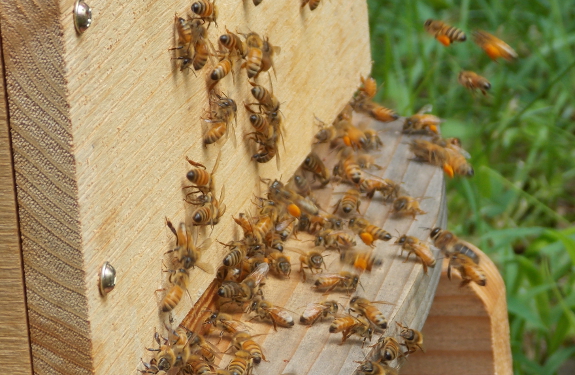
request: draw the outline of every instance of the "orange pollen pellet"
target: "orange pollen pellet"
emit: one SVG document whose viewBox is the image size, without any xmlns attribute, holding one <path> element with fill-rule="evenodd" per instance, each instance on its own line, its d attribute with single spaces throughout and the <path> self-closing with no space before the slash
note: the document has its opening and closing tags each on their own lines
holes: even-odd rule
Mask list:
<svg viewBox="0 0 575 375">
<path fill-rule="evenodd" d="M 288 205 L 287 208 L 289 214 L 294 217 L 299 218 L 301 217 L 301 212 L 300 208 L 296 205 L 292 203 Z"/>
<path fill-rule="evenodd" d="M 362 232 L 359 236 L 366 245 L 370 246 L 373 244 L 374 240 L 373 236 L 370 233 L 366 232 Z"/>
</svg>

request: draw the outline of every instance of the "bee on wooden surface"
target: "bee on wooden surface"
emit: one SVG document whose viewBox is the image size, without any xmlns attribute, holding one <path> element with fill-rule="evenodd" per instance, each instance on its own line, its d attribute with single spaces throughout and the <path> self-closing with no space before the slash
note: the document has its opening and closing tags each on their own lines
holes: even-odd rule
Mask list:
<svg viewBox="0 0 575 375">
<path fill-rule="evenodd" d="M 186 228 L 185 223 L 180 223 L 176 234 L 177 244 L 176 248 L 169 251 L 166 253 L 176 252 L 179 263 L 187 270 L 196 266 L 208 273 L 213 273 L 213 270 L 209 264 L 206 264 L 199 261 L 202 252 L 210 247 L 212 242 L 211 238 L 208 238 L 200 245 L 196 247 L 192 238 L 192 231 Z M 173 230 L 173 224 L 167 219 L 167 225 Z"/>
<path fill-rule="evenodd" d="M 330 248 L 339 250 L 344 249 L 348 249 L 354 246 L 356 246 L 356 242 L 352 235 L 344 232 L 335 232 L 331 229 L 327 229 L 320 232 L 316 235 L 315 246 L 325 247 L 326 249 L 330 249 Z"/>
<path fill-rule="evenodd" d="M 218 223 L 221 217 L 225 213 L 226 207 L 222 202 L 224 198 L 224 187 L 222 187 L 219 200 L 214 199 L 212 192 L 208 192 L 206 195 L 209 199 L 209 203 L 205 205 L 194 210 L 191 215 L 194 227 L 195 226 L 211 225 L 212 227 Z"/>
<path fill-rule="evenodd" d="M 467 40 L 465 33 L 461 30 L 455 27 L 448 25 L 441 21 L 429 19 L 424 22 L 424 27 L 427 32 L 432 35 L 442 44 L 447 47 L 454 42 L 463 42 Z"/>
<path fill-rule="evenodd" d="M 393 110 L 382 106 L 379 104 L 372 102 L 368 100 L 363 100 L 353 104 L 354 109 L 358 112 L 364 113 L 368 115 L 374 119 L 378 121 L 385 122 L 390 122 L 398 119 L 399 115 Z"/>
<path fill-rule="evenodd" d="M 204 22 L 208 22 L 208 27 L 211 22 L 214 22 L 217 28 L 217 22 L 218 10 L 215 4 L 215 0 L 211 2 L 207 0 L 196 0 L 191 7 L 192 12 L 199 16 L 198 18 L 204 21 Z"/>
<path fill-rule="evenodd" d="M 403 352 L 399 343 L 394 337 L 388 336 L 381 336 L 377 343 L 374 346 L 377 353 L 381 362 L 390 362 L 404 356 Z"/>
<path fill-rule="evenodd" d="M 315 182 L 315 178 L 319 178 L 320 181 L 323 187 L 329 182 L 330 177 L 329 172 L 325 166 L 323 162 L 316 153 L 312 151 L 304 160 L 301 167 L 302 169 L 313 173 Z"/>
<path fill-rule="evenodd" d="M 285 255 L 278 251 L 273 251 L 267 256 L 271 261 L 271 267 L 279 276 L 289 277 L 291 270 L 291 265 L 289 256 Z"/>
<path fill-rule="evenodd" d="M 186 173 L 186 178 L 195 185 L 190 186 L 186 186 L 186 188 L 192 187 L 196 189 L 201 193 L 205 194 L 209 191 L 214 191 L 214 176 L 219 164 L 221 154 L 218 154 L 218 157 L 217 157 L 213 167 L 211 173 L 207 172 L 205 166 L 186 157 L 187 162 L 194 167 Z M 193 202 L 198 202 L 198 198 L 194 198 L 190 201 L 188 201 L 188 196 L 195 194 L 197 192 L 193 192 L 186 195 L 186 201 L 193 204 L 199 204 Z M 202 204 L 206 203 L 200 199 L 199 202 Z"/>
<path fill-rule="evenodd" d="M 344 134 L 343 139 L 345 146 L 351 147 L 355 150 L 364 149 L 367 143 L 367 137 L 364 132 L 364 131 L 355 126 L 350 123 L 348 123 L 343 129 Z"/>
<path fill-rule="evenodd" d="M 253 365 L 250 353 L 244 350 L 237 350 L 234 357 L 227 366 L 227 370 L 233 375 L 247 375 L 251 374 L 252 369 Z"/>
<path fill-rule="evenodd" d="M 232 69 L 233 67 L 233 63 L 228 54 L 221 57 L 219 62 L 214 68 L 210 74 L 210 78 L 214 82 L 212 86 L 222 79 L 231 72 L 233 73 Z"/>
<path fill-rule="evenodd" d="M 199 39 L 195 45 L 195 53 L 193 57 L 191 62 L 194 70 L 201 70 L 206 64 L 209 58 L 210 54 L 207 40 L 203 39 Z"/>
<path fill-rule="evenodd" d="M 213 311 L 203 323 L 203 325 L 210 325 L 215 328 L 220 329 L 220 337 L 224 335 L 224 333 L 236 334 L 238 332 L 243 331 L 247 331 L 251 328 L 248 327 L 242 322 L 233 318 L 231 315 L 217 311 Z"/>
<path fill-rule="evenodd" d="M 478 249 L 473 245 L 459 238 L 453 233 L 447 230 L 442 230 L 439 226 L 431 230 L 430 236 L 434 242 L 434 245 L 449 256 L 455 253 L 460 253 L 470 258 L 474 263 L 479 264 Z"/>
<path fill-rule="evenodd" d="M 258 101 L 257 105 L 258 105 L 265 110 L 265 112 L 273 114 L 279 111 L 280 103 L 278 99 L 268 90 L 264 87 L 256 84 L 250 81 L 252 87 L 251 92 L 254 98 Z"/>
<path fill-rule="evenodd" d="M 320 272 L 323 266 L 325 269 L 325 263 L 321 252 L 313 250 L 306 252 L 302 250 L 294 248 L 290 248 L 290 249 L 300 254 L 299 260 L 300 262 L 300 271 L 305 282 L 306 278 L 305 268 L 309 269 L 312 274 L 315 272 L 313 271 Z"/>
<path fill-rule="evenodd" d="M 485 51 L 488 56 L 493 60 L 495 60 L 500 57 L 508 61 L 512 61 L 514 59 L 518 57 L 517 53 L 507 44 L 498 38 L 482 30 L 479 30 L 473 33 L 473 39 L 476 44 Z"/>
<path fill-rule="evenodd" d="M 299 220 L 296 218 L 290 216 L 290 217 L 277 223 L 274 229 L 279 234 L 282 241 L 287 241 L 291 236 L 296 234 Z"/>
<path fill-rule="evenodd" d="M 244 34 L 246 46 L 247 48 L 246 61 L 242 64 L 242 68 L 246 68 L 247 74 L 249 79 L 256 77 L 259 73 L 261 69 L 262 62 L 263 56 L 263 41 L 260 36 L 256 33 L 253 32 L 246 35 Z"/>
<path fill-rule="evenodd" d="M 175 18 L 176 30 L 178 34 L 178 46 L 170 50 L 180 50 L 180 55 L 174 59 L 182 60 L 180 67 L 180 72 L 192 65 L 199 70 L 205 65 L 209 57 L 208 43 L 206 38 L 207 34 L 206 28 L 203 25 L 203 21 L 198 19 L 186 20 L 176 15 Z"/>
<path fill-rule="evenodd" d="M 183 295 L 184 291 L 187 287 L 189 280 L 189 275 L 188 270 L 181 268 L 177 270 L 170 270 L 170 275 L 169 280 L 172 285 L 168 290 L 166 294 L 162 300 L 160 304 L 161 310 L 164 312 L 168 312 L 173 310 L 177 305 L 180 301 Z"/>
<path fill-rule="evenodd" d="M 300 170 L 298 170 L 289 181 L 294 186 L 296 191 L 300 194 L 305 197 L 310 195 L 311 193 L 311 187 L 308 180 Z"/>
<path fill-rule="evenodd" d="M 341 253 L 340 258 L 341 262 L 352 266 L 359 271 L 364 272 L 370 272 L 374 267 L 378 267 L 382 265 L 383 261 L 372 254 L 372 252 L 361 252 L 347 251 Z"/>
<path fill-rule="evenodd" d="M 278 140 L 279 140 L 277 136 L 267 137 L 263 136 L 261 133 L 255 132 L 257 133 L 252 133 L 253 137 L 248 138 L 254 141 L 260 145 L 257 151 L 257 153 L 252 156 L 252 159 L 259 163 L 266 163 L 275 157 L 278 169 L 280 169 L 280 165 L 278 149 Z"/>
<path fill-rule="evenodd" d="M 344 179 L 356 185 L 366 178 L 364 178 L 364 173 L 357 162 L 354 155 L 350 155 L 339 161 L 339 163 L 334 166 L 333 175 L 336 176 L 340 176 Z"/>
<path fill-rule="evenodd" d="M 316 9 L 319 5 L 321 1 L 322 0 L 302 0 L 302 4 L 301 6 L 302 8 L 306 6 L 304 5 L 309 5 L 310 10 L 312 11 Z"/>
<path fill-rule="evenodd" d="M 318 303 L 309 303 L 304 311 L 300 317 L 300 322 L 309 326 L 312 326 L 315 322 L 321 318 L 325 318 L 329 315 L 335 316 L 338 311 L 338 302 L 331 300 Z"/>
<path fill-rule="evenodd" d="M 407 196 L 400 196 L 394 200 L 393 205 L 394 212 L 399 215 L 405 216 L 408 215 L 412 215 L 414 219 L 416 215 L 426 214 L 426 212 L 420 209 L 419 201 L 414 198 Z"/>
<path fill-rule="evenodd" d="M 338 136 L 338 132 L 334 126 L 328 126 L 323 122 L 316 117 L 316 119 L 319 123 L 318 125 L 320 129 L 314 136 L 316 140 L 315 144 L 320 143 L 326 143 L 331 141 Z"/>
<path fill-rule="evenodd" d="M 327 235 L 335 230 L 343 230 L 344 222 L 339 216 L 331 214 L 318 214 L 310 217 L 310 227 L 307 231 L 312 234 L 319 230 L 324 231 L 331 230 L 327 232 L 323 235 Z M 325 243 L 324 239 L 320 239 L 321 243 Z M 345 239 L 344 242 L 348 242 Z M 322 247 L 323 245 L 317 245 Z"/>
<path fill-rule="evenodd" d="M 406 355 L 416 352 L 419 349 L 425 352 L 423 345 L 423 336 L 421 332 L 407 327 L 398 322 L 395 323 L 401 328 L 400 336 L 404 339 L 404 344 L 407 349 Z"/>
<path fill-rule="evenodd" d="M 262 359 L 266 361 L 264 354 L 260 345 L 254 341 L 252 335 L 244 331 L 241 331 L 236 333 L 233 337 L 231 345 L 238 350 L 243 350 L 251 354 L 250 356 L 255 364 L 261 363 Z"/>
<path fill-rule="evenodd" d="M 335 214 L 341 207 L 341 211 L 345 214 L 349 214 L 354 210 L 360 213 L 359 208 L 361 203 L 360 196 L 360 192 L 356 189 L 349 189 L 341 199 L 336 203 L 335 208 L 333 212 Z"/>
<path fill-rule="evenodd" d="M 363 297 L 355 296 L 349 301 L 350 310 L 362 315 L 372 324 L 379 329 L 384 330 L 387 328 L 387 320 L 379 310 L 373 304 L 378 303 L 391 304 L 384 301 L 371 301 Z"/>
<path fill-rule="evenodd" d="M 270 43 L 267 37 L 263 39 L 262 52 L 262 59 L 260 68 L 260 72 L 264 72 L 269 70 L 271 67 L 274 71 L 274 77 L 275 75 L 274 56 L 279 54 L 281 52 L 281 48 L 278 46 L 274 46 Z M 259 71 L 258 74 L 259 76 Z"/>
<path fill-rule="evenodd" d="M 383 196 L 384 200 L 388 200 L 392 198 L 396 198 L 398 196 L 400 189 L 400 184 L 396 183 L 389 179 L 379 179 L 367 178 L 362 180 L 359 184 L 359 188 L 360 192 L 365 192 L 367 197 L 371 199 L 375 194 L 378 190 Z"/>
<path fill-rule="evenodd" d="M 170 344 L 169 340 L 160 336 L 156 331 L 153 338 L 157 342 L 159 349 L 145 348 L 149 351 L 159 352 L 155 356 L 153 365 L 149 367 L 154 367 L 161 371 L 169 371 L 175 365 L 176 361 L 176 355 Z"/>
<path fill-rule="evenodd" d="M 183 48 L 187 48 L 191 44 L 194 37 L 192 26 L 191 22 L 187 21 L 183 18 L 179 17 L 175 13 L 175 23 L 176 29 L 178 36 L 178 45 Z"/>
<path fill-rule="evenodd" d="M 366 339 L 371 341 L 372 337 L 373 331 L 368 320 L 362 316 L 354 317 L 349 315 L 334 319 L 329 328 L 329 333 L 335 333 L 342 332 L 342 340 L 340 345 L 344 343 L 349 337 L 355 334 L 363 338 L 364 344 Z"/>
<path fill-rule="evenodd" d="M 402 245 L 401 255 L 405 251 L 409 252 L 404 262 L 404 263 L 408 261 L 409 257 L 412 253 L 422 261 L 423 269 L 425 274 L 427 274 L 428 267 L 434 267 L 436 263 L 436 260 L 431 251 L 428 244 L 419 240 L 418 238 L 412 236 L 402 235 L 396 242 L 396 244 Z"/>
<path fill-rule="evenodd" d="M 333 290 L 337 288 L 344 290 L 349 293 L 355 291 L 359 282 L 360 275 L 346 271 L 342 271 L 338 273 L 324 273 L 319 275 L 314 284 L 315 289 L 326 289 L 325 294 L 327 294 Z"/>
<path fill-rule="evenodd" d="M 424 161 L 436 166 L 443 166 L 447 161 L 448 156 L 446 149 L 437 143 L 426 140 L 418 139 L 414 139 L 410 144 L 410 150 L 414 153 L 416 160 Z"/>
<path fill-rule="evenodd" d="M 367 141 L 365 145 L 365 149 L 368 150 L 378 150 L 379 148 L 384 146 L 384 145 L 379 136 L 377 131 L 373 129 L 365 129 L 364 131 L 365 137 Z M 381 170 L 381 167 L 377 168 Z"/>
<path fill-rule="evenodd" d="M 360 168 L 366 170 L 373 168 L 380 170 L 383 168 L 375 163 L 375 158 L 373 155 L 365 154 L 361 154 L 356 156 L 356 161 Z"/>
<path fill-rule="evenodd" d="M 358 369 L 354 373 L 354 375 L 397 375 L 400 373 L 396 369 L 373 361 L 365 361 L 361 362 L 357 362 L 361 364 Z"/>
<path fill-rule="evenodd" d="M 184 367 L 182 372 L 187 373 L 195 374 L 210 375 L 214 374 L 212 371 L 212 365 L 207 361 L 199 355 L 195 354 L 189 357 L 187 361 L 186 366 Z"/>
<path fill-rule="evenodd" d="M 250 311 L 254 311 L 257 317 L 261 319 L 271 319 L 274 328 L 277 332 L 277 326 L 285 327 L 290 328 L 294 325 L 294 321 L 292 317 L 286 309 L 276 306 L 265 300 L 258 299 L 251 303 Z"/>
<path fill-rule="evenodd" d="M 211 363 L 215 363 L 216 355 L 219 351 L 216 347 L 205 339 L 203 335 L 193 332 L 184 327 L 180 327 L 179 330 L 184 330 L 186 331 L 184 335 L 180 334 L 180 342 L 184 340 L 186 344 L 194 354 L 199 354 L 207 361 Z"/>
<path fill-rule="evenodd" d="M 226 28 L 227 33 L 220 36 L 218 40 L 219 45 L 227 49 L 230 54 L 236 54 L 243 57 L 247 54 L 247 47 L 245 43 L 241 39 L 239 36 L 231 32 Z"/>
<path fill-rule="evenodd" d="M 384 230 L 372 224 L 367 220 L 360 217 L 356 217 L 349 220 L 348 225 L 349 229 L 358 234 L 364 243 L 369 246 L 373 246 L 373 242 L 377 240 L 388 241 L 392 238 L 391 234 Z"/>
<path fill-rule="evenodd" d="M 448 278 L 451 280 L 452 268 L 454 268 L 458 270 L 462 278 L 462 283 L 461 281 L 460 288 L 468 284 L 472 281 L 481 286 L 485 286 L 487 280 L 485 275 L 483 271 L 479 265 L 473 259 L 466 255 L 462 253 L 454 253 L 450 258 L 447 273 Z"/>
<path fill-rule="evenodd" d="M 247 104 L 245 109 L 251 112 L 249 119 L 250 122 L 256 131 L 264 135 L 269 133 L 270 123 L 269 118 L 266 114 L 253 112 Z"/>
<path fill-rule="evenodd" d="M 438 134 L 439 130 L 439 124 L 444 121 L 437 116 L 427 113 L 432 110 L 432 105 L 424 105 L 416 114 L 406 118 L 403 125 L 403 133 L 408 134 L 417 134 L 421 133 L 426 134 Z"/>
<path fill-rule="evenodd" d="M 458 78 L 458 82 L 463 86 L 472 91 L 478 89 L 484 94 L 482 95 L 487 95 L 487 91 L 491 88 L 490 82 L 485 78 L 471 71 L 460 71 Z"/>
<path fill-rule="evenodd" d="M 247 246 L 244 242 L 240 241 L 233 241 L 229 243 L 224 245 L 230 248 L 230 250 L 224 257 L 223 261 L 223 265 L 227 267 L 235 267 L 241 264 L 242 260 L 246 257 L 248 251 Z"/>
<path fill-rule="evenodd" d="M 212 124 L 211 128 L 204 136 L 204 145 L 211 144 L 219 140 L 223 135 L 228 133 L 228 127 L 231 123 L 232 119 L 236 119 L 237 106 L 234 100 L 225 96 L 221 95 L 212 90 L 210 97 L 210 105 L 216 108 L 211 113 L 210 118 L 204 120 L 204 121 Z"/>
</svg>

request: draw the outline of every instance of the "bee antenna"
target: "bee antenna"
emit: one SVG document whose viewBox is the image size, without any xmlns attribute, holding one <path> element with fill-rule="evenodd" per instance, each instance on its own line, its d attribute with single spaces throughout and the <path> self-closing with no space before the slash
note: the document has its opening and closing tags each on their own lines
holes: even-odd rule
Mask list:
<svg viewBox="0 0 575 375">
<path fill-rule="evenodd" d="M 420 229 L 433 230 L 433 228 L 423 227 L 419 227 Z"/>
</svg>

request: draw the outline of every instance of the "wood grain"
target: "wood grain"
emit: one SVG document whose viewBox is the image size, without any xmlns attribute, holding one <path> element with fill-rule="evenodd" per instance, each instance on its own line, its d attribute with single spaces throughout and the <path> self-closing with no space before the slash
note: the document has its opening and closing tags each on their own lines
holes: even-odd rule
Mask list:
<svg viewBox="0 0 575 375">
<path fill-rule="evenodd" d="M 427 353 L 417 353 L 411 356 L 406 365 L 402 370 L 402 374 L 439 374 L 454 373 L 477 374 L 513 374 L 505 286 L 496 266 L 482 251 L 479 262 L 487 277 L 487 285 L 482 287 L 472 283 L 468 286 L 459 289 L 459 276 L 449 282 L 446 273 L 446 263 L 436 292 L 436 296 L 423 331 Z"/>
<path fill-rule="evenodd" d="M 190 72 L 180 72 L 168 49 L 174 46 L 174 12 L 184 16 L 190 5 L 160 1 L 102 1 L 93 4 L 93 24 L 82 36 L 76 36 L 72 21 L 72 0 L 37 2 L 21 0 L 3 4 L 0 12 L 13 149 L 34 372 L 40 374 L 135 373 L 146 346 L 152 346 L 153 329 L 162 327 L 165 316 L 158 316 L 158 297 L 154 291 L 167 285 L 162 265 L 163 253 L 172 247 L 172 236 L 163 223 L 165 215 L 177 223 L 187 217 L 181 187 L 185 184 L 186 156 L 211 166 L 221 150 L 222 162 L 218 174 L 218 189 L 226 185 L 227 222 L 215 227 L 212 238 L 227 238 L 232 234 L 229 213 L 239 212 L 259 188 L 256 176 L 272 178 L 291 175 L 311 147 L 315 115 L 329 123 L 356 89 L 359 76 L 369 74 L 370 58 L 366 2 L 329 1 L 313 12 L 286 1 L 265 1 L 256 9 L 250 1 L 219 1 L 219 29 L 211 25 L 208 35 L 213 44 L 225 28 L 241 32 L 256 31 L 283 49 L 276 60 L 277 80 L 272 77 L 274 94 L 281 102 L 287 132 L 279 171 L 274 162 L 258 166 L 250 160 L 255 148 L 242 139 L 251 129 L 241 103 L 251 101 L 245 72 L 236 68 L 234 80 L 227 76 L 220 89 L 239 103 L 238 123 L 234 135 L 226 143 L 203 148 L 201 140 L 206 124 L 200 119 L 207 107 L 206 68 L 196 77 Z M 194 271 L 189 290 L 191 298 L 185 298 L 172 314 L 179 322 L 212 280 L 214 276 Z M 118 287 L 106 298 L 101 298 L 97 289 L 98 272 L 103 261 L 109 261 L 118 271 Z M 205 256 L 205 262 L 219 263 L 225 249 L 214 246 Z M 263 75 L 259 82 L 267 86 L 270 78 Z"/>
<path fill-rule="evenodd" d="M 5 93 L 2 54 L 0 49 L 0 260 L 0 282 L 1 286 L 0 291 L 0 346 L 0 361 L 3 371 L 10 374 L 31 374 L 32 372 L 25 298 L 23 269 L 20 248 L 14 179 Z"/>
<path fill-rule="evenodd" d="M 317 323 L 310 328 L 299 323 L 299 315 L 308 303 L 334 299 L 346 305 L 349 298 L 345 293 L 335 293 L 325 296 L 311 288 L 316 278 L 309 276 L 305 283 L 300 279 L 297 253 L 286 250 L 292 257 L 292 276 L 287 280 L 269 276 L 263 288 L 265 298 L 273 303 L 297 313 L 293 315 L 296 325 L 291 329 L 281 328 L 274 332 L 269 321 L 252 320 L 252 334 L 268 334 L 257 338 L 269 362 L 263 362 L 257 366 L 255 372 L 269 374 L 351 374 L 357 366 L 356 361 L 362 361 L 371 351 L 367 346 L 362 348 L 361 341 L 353 337 L 340 346 L 341 334 L 330 334 L 328 330 L 330 323 L 329 319 Z M 385 204 L 377 197 L 370 201 L 364 199 L 360 209 L 372 223 L 381 227 L 394 235 L 406 233 L 427 241 L 430 232 L 423 227 L 445 226 L 446 218 L 443 172 L 438 168 L 409 160 L 412 156 L 408 148 L 409 136 L 400 135 L 400 121 L 389 124 L 378 123 L 357 116 L 362 123 L 383 131 L 385 147 L 374 154 L 378 155 L 377 163 L 385 167 L 382 171 L 371 171 L 372 174 L 403 183 L 402 187 L 413 197 L 429 197 L 420 202 L 425 215 L 418 215 L 416 220 L 410 218 L 399 218 L 391 214 L 389 204 Z M 389 322 L 388 335 L 398 334 L 395 322 L 400 322 L 416 329 L 421 329 L 427 317 L 441 271 L 439 267 L 429 268 L 429 274 L 425 275 L 420 262 L 413 259 L 404 263 L 405 255 L 400 257 L 400 248 L 391 242 L 378 242 L 373 254 L 383 260 L 383 266 L 361 276 L 362 285 L 355 294 L 374 300 L 387 301 L 394 305 L 377 305 Z M 202 319 L 206 317 L 205 308 L 216 309 L 211 301 L 217 288 L 214 284 L 203 299 L 190 313 L 182 325 L 200 332 Z M 313 191 L 320 206 L 328 211 L 341 197 L 341 193 L 349 189 L 349 185 L 332 183 L 326 189 Z M 351 270 L 340 262 L 336 251 L 327 251 L 326 261 L 329 272 L 338 272 L 341 268 Z M 298 234 L 298 240 L 291 240 L 285 245 L 305 250 L 314 246 L 305 242 L 314 238 L 310 235 Z M 335 153 L 323 145 L 317 149 L 329 170 L 335 163 Z M 235 314 L 236 318 L 246 321 L 253 318 L 253 314 Z M 359 250 L 366 251 L 370 249 L 356 237 Z M 228 341 L 224 340 L 218 347 L 223 351 L 227 349 Z M 220 363 L 225 366 L 231 358 L 227 355 Z"/>
</svg>

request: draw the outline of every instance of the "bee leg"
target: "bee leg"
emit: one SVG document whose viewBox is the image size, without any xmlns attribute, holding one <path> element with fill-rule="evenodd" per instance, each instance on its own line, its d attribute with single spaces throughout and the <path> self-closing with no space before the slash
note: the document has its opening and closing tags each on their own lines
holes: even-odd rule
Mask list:
<svg viewBox="0 0 575 375">
<path fill-rule="evenodd" d="M 464 278 L 460 284 L 459 288 L 460 287 L 461 288 L 465 286 L 471 282 L 471 279 L 465 278 Z"/>
</svg>

